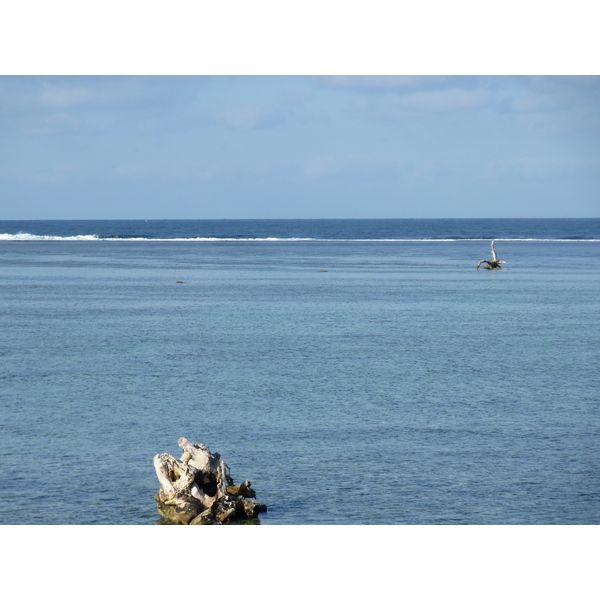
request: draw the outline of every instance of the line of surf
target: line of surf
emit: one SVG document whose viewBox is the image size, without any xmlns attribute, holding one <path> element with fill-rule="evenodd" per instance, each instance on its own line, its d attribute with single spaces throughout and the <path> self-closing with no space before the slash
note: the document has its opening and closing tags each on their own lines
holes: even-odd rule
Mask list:
<svg viewBox="0 0 600 600">
<path fill-rule="evenodd" d="M 424 238 L 325 238 L 303 237 L 211 237 L 159 238 L 139 237 L 120 235 L 101 235 L 93 234 L 68 236 L 42 235 L 20 232 L 15 234 L 0 233 L 0 241 L 32 242 L 39 241 L 74 242 L 244 242 L 248 243 L 253 242 L 350 242 L 354 243 L 363 242 L 480 242 L 494 240 L 502 242 L 599 242 L 599 239 L 577 237 L 545 238 L 517 238 L 487 237 L 474 238 L 470 237 Z"/>
</svg>

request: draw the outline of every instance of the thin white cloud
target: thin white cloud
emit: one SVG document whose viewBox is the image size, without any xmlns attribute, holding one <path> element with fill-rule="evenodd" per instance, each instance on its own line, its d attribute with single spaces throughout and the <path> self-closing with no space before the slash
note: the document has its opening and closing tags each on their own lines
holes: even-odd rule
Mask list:
<svg viewBox="0 0 600 600">
<path fill-rule="evenodd" d="M 416 76 L 394 75 L 333 75 L 329 76 L 315 76 L 310 79 L 319 86 L 341 89 L 359 89 L 364 91 L 371 90 L 403 89 L 428 86 L 440 84 L 445 80 L 445 76 Z"/>
<path fill-rule="evenodd" d="M 471 90 L 456 88 L 446 90 L 414 92 L 409 94 L 388 96 L 385 101 L 383 106 L 385 111 L 392 112 L 399 110 L 412 110 L 432 112 L 438 112 L 464 110 L 481 108 L 489 103 L 491 98 L 490 94 L 487 90 L 479 89 Z"/>
<path fill-rule="evenodd" d="M 600 76 L 584 76 L 580 77 L 572 76 L 556 77 L 533 77 L 525 79 L 527 87 L 516 94 L 509 106 L 514 112 L 543 112 L 584 108 L 596 108 L 600 99 Z"/>
<path fill-rule="evenodd" d="M 262 107 L 256 104 L 247 104 L 231 110 L 222 112 L 218 116 L 218 120 L 231 128 L 241 130 L 250 130 L 263 127 L 271 127 L 275 126 L 283 121 L 283 117 L 281 113 L 271 108 Z"/>
<path fill-rule="evenodd" d="M 559 76 L 553 75 L 551 76 L 532 76 L 523 78 L 532 89 L 539 92 L 554 93 L 562 93 L 568 90 L 575 91 L 588 91 L 600 89 L 600 76 L 596 75 L 575 75 Z"/>
<path fill-rule="evenodd" d="M 202 101 L 210 88 L 210 80 L 202 77 L 77 77 L 64 77 L 0 78 L 0 130 L 27 135 L 57 134 L 78 130 L 87 134 L 112 132 L 140 134 L 153 133 L 170 128 L 171 132 L 189 131 L 190 125 L 209 120 L 213 110 L 207 110 Z"/>
<path fill-rule="evenodd" d="M 76 87 L 66 87 L 61 85 L 45 84 L 42 89 L 37 99 L 38 102 L 41 107 L 55 109 L 62 109 L 76 107 L 96 101 L 94 95 L 90 90 L 80 86 Z"/>
<path fill-rule="evenodd" d="M 15 78 L 0 78 L 0 113 L 9 111 L 23 113 L 66 111 L 86 111 L 130 109 L 166 111 L 184 106 L 192 106 L 195 99 L 207 90 L 209 79 L 202 77 L 109 77 L 73 76 L 71 77 Z"/>
<path fill-rule="evenodd" d="M 141 89 L 136 78 L 74 78 L 73 80 L 67 79 L 61 79 L 56 82 L 48 81 L 43 81 L 37 95 L 36 101 L 39 107 L 50 109 L 69 109 L 85 107 L 99 107 L 108 106 L 112 107 L 140 99 L 141 95 Z"/>
<path fill-rule="evenodd" d="M 525 91 L 514 98 L 509 106 L 513 111 L 520 112 L 538 112 L 559 110 L 567 106 L 566 100 L 563 96 L 538 93 L 529 91 Z"/>
</svg>

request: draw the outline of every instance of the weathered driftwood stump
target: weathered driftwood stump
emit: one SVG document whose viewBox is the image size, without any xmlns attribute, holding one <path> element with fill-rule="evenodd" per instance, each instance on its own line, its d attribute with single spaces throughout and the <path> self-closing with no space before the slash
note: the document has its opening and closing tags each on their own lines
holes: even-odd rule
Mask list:
<svg viewBox="0 0 600 600">
<path fill-rule="evenodd" d="M 155 497 L 159 514 L 167 521 L 174 524 L 220 524 L 229 522 L 256 518 L 259 513 L 267 511 L 267 507 L 247 498 L 255 498 L 256 494 L 251 488 L 251 480 L 236 486 L 228 473 L 228 467 L 218 453 L 212 454 L 206 446 L 192 443 L 183 437 L 177 441 L 183 453 L 180 460 L 169 454 L 159 454 L 154 457 L 153 462 L 161 487 Z"/>
<path fill-rule="evenodd" d="M 482 263 L 486 263 L 484 266 L 485 269 L 492 270 L 501 269 L 501 264 L 505 264 L 505 261 L 498 260 L 496 251 L 494 245 L 494 241 L 492 241 L 491 244 L 492 261 L 486 260 L 482 258 L 476 266 L 477 271 Z"/>
</svg>

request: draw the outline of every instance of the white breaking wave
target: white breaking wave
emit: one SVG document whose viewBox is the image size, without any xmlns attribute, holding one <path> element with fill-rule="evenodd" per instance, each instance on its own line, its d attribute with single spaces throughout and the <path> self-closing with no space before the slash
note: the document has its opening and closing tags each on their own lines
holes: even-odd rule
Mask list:
<svg viewBox="0 0 600 600">
<path fill-rule="evenodd" d="M 201 237 L 187 238 L 156 238 L 136 237 L 100 236 L 96 234 L 68 236 L 38 235 L 24 232 L 14 234 L 0 233 L 0 241 L 55 241 L 59 242 L 70 241 L 120 242 L 351 242 L 355 243 L 362 242 L 489 242 L 491 238 L 440 238 L 436 239 L 428 238 L 345 238 L 341 239 L 331 238 L 310 238 L 296 237 L 284 238 L 276 237 L 254 238 Z M 500 242 L 599 242 L 599 239 L 513 238 L 494 238 Z"/>
<path fill-rule="evenodd" d="M 114 236 L 84 235 L 67 236 L 45 235 L 40 235 L 20 232 L 16 234 L 0 233 L 0 241 L 99 241 L 112 242 L 116 241 L 123 242 L 144 242 L 148 241 L 155 242 L 210 242 L 221 241 L 242 242 L 265 241 L 327 241 L 316 238 L 279 238 L 275 237 L 257 238 L 235 238 L 213 237 L 175 238 L 158 238 L 136 237 Z"/>
<path fill-rule="evenodd" d="M 98 235 L 87 235 L 67 236 L 61 237 L 62 236 L 39 235 L 20 232 L 16 234 L 10 234 L 4 233 L 0 234 L 0 241 L 96 241 L 101 239 Z"/>
</svg>

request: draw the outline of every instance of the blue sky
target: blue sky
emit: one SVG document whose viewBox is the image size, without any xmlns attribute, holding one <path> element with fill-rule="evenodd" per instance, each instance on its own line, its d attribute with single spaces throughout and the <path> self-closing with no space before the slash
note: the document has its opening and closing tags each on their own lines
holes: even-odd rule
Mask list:
<svg viewBox="0 0 600 600">
<path fill-rule="evenodd" d="M 600 217 L 600 76 L 14 76 L 0 76 L 0 219 L 300 218 Z"/>
</svg>

